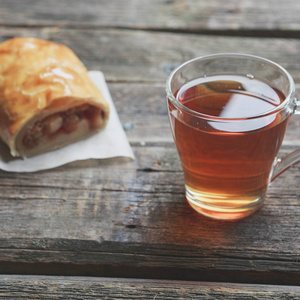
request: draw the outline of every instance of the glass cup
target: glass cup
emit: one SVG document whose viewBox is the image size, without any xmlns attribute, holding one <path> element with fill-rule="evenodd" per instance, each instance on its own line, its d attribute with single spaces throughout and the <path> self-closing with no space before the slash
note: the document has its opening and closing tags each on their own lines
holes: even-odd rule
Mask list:
<svg viewBox="0 0 300 300">
<path fill-rule="evenodd" d="M 261 207 L 269 184 L 279 175 L 291 166 L 300 160 L 300 149 L 281 159 L 277 158 L 291 114 L 300 114 L 300 105 L 295 97 L 295 86 L 291 75 L 281 66 L 269 60 L 255 56 L 242 54 L 216 54 L 193 59 L 183 64 L 173 71 L 166 82 L 166 90 L 169 116 L 172 133 L 183 168 L 187 201 L 197 212 L 212 218 L 226 220 L 234 220 L 243 218 L 251 214 Z"/>
</svg>

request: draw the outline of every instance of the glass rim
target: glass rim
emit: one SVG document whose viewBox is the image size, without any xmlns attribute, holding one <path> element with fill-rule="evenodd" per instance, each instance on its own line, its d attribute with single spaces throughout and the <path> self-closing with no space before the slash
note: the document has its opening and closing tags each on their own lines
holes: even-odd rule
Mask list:
<svg viewBox="0 0 300 300">
<path fill-rule="evenodd" d="M 295 89 L 295 84 L 293 78 L 287 70 L 277 63 L 268 59 L 258 56 L 249 54 L 237 53 L 219 53 L 215 54 L 206 55 L 194 58 L 183 63 L 176 68 L 171 73 L 168 77 L 166 83 L 166 90 L 167 98 L 176 106 L 184 111 L 199 117 L 210 120 L 219 121 L 237 121 L 253 119 L 264 117 L 277 113 L 285 108 L 289 104 L 290 100 L 293 96 Z M 207 59 L 207 58 L 222 57 L 241 57 L 250 58 L 262 61 L 270 64 L 281 70 L 285 74 L 288 79 L 290 85 L 287 95 L 282 103 L 274 108 L 265 112 L 251 116 L 247 117 L 235 118 L 227 118 L 209 115 L 198 112 L 191 109 L 180 103 L 176 97 L 173 94 L 171 90 L 171 83 L 174 76 L 180 69 L 187 65 L 196 61 Z"/>
</svg>

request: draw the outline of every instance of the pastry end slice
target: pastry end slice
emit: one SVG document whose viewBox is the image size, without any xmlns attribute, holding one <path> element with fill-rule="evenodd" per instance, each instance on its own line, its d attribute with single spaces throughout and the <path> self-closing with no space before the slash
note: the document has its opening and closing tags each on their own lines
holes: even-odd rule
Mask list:
<svg viewBox="0 0 300 300">
<path fill-rule="evenodd" d="M 13 156 L 29 157 L 44 153 L 70 144 L 89 137 L 105 127 L 109 116 L 109 106 L 101 93 L 90 79 L 85 67 L 71 49 L 63 45 L 34 38 L 15 38 L 0 44 L 0 137 L 9 147 Z"/>
</svg>

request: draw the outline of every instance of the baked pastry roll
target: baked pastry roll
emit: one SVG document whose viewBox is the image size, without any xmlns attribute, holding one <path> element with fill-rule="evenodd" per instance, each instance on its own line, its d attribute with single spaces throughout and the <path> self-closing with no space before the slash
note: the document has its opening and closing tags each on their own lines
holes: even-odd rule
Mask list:
<svg viewBox="0 0 300 300">
<path fill-rule="evenodd" d="M 0 137 L 8 145 L 13 156 L 29 157 L 62 147 L 88 137 L 100 130 L 106 125 L 109 115 L 109 106 L 101 93 L 92 82 L 88 75 L 87 70 L 72 50 L 63 45 L 35 38 L 13 38 L 0 44 Z"/>
</svg>

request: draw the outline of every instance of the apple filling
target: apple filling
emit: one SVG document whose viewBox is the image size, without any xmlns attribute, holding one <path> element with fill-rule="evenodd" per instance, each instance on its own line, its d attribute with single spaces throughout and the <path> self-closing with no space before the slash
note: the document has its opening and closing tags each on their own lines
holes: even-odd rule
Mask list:
<svg viewBox="0 0 300 300">
<path fill-rule="evenodd" d="M 60 135 L 64 135 L 71 134 L 78 130 L 78 128 L 85 128 L 91 132 L 95 131 L 100 128 L 103 122 L 104 116 L 104 112 L 98 107 L 87 104 L 84 104 L 79 106 L 75 107 L 63 112 L 58 112 L 54 114 L 48 116 L 41 120 L 36 121 L 31 128 L 27 131 L 23 137 L 22 142 L 23 146 L 28 149 L 34 148 L 40 144 L 40 143 L 50 141 L 57 138 Z"/>
</svg>

